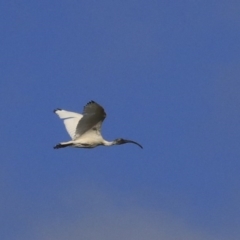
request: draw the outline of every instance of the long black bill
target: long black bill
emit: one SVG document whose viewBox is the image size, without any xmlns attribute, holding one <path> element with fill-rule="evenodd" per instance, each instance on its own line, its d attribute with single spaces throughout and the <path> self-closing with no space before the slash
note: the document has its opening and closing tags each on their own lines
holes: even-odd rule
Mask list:
<svg viewBox="0 0 240 240">
<path fill-rule="evenodd" d="M 143 147 L 138 143 L 134 141 L 130 140 L 123 139 L 123 144 L 126 143 L 132 143 L 137 145 L 141 148 L 143 149 Z"/>
</svg>

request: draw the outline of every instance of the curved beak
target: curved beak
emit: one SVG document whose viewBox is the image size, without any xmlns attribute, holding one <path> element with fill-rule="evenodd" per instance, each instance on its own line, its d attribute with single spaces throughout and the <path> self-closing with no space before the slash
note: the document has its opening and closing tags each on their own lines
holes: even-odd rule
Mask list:
<svg viewBox="0 0 240 240">
<path fill-rule="evenodd" d="M 134 141 L 130 140 L 122 139 L 122 144 L 128 143 L 132 143 L 137 145 L 141 148 L 143 149 L 143 147 L 138 143 Z"/>
</svg>

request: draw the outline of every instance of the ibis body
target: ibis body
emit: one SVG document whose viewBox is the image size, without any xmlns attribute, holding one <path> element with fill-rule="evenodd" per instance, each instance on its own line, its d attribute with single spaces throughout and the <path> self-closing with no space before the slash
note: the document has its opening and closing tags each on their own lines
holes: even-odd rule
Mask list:
<svg viewBox="0 0 240 240">
<path fill-rule="evenodd" d="M 127 143 L 132 143 L 138 145 L 141 149 L 142 147 L 140 144 L 134 141 L 120 138 L 112 141 L 107 141 L 102 137 L 101 133 L 101 129 L 102 123 L 106 117 L 106 114 L 102 106 L 97 103 L 93 101 L 89 101 L 86 105 L 83 110 L 83 114 L 68 111 L 61 109 L 57 109 L 53 111 L 64 121 L 66 129 L 72 140 L 66 142 L 62 142 L 56 145 L 54 148 L 55 149 L 63 148 L 68 146 L 80 148 L 93 148 L 101 145 L 106 146 L 119 145 Z"/>
</svg>

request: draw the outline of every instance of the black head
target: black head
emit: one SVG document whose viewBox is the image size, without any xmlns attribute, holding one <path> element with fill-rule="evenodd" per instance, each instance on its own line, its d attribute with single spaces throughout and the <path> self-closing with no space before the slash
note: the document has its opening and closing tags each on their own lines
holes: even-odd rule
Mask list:
<svg viewBox="0 0 240 240">
<path fill-rule="evenodd" d="M 123 138 L 119 138 L 114 141 L 116 145 L 119 145 L 128 143 L 132 143 L 137 145 L 141 148 L 143 148 L 140 144 L 134 141 L 130 140 L 122 139 Z"/>
</svg>

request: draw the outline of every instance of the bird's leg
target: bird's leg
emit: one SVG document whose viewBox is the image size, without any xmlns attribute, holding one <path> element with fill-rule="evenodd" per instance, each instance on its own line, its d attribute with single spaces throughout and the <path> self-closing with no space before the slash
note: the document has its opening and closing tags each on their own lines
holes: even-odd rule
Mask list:
<svg viewBox="0 0 240 240">
<path fill-rule="evenodd" d="M 74 145 L 72 143 L 64 144 L 61 143 L 57 144 L 55 147 L 54 145 L 54 149 L 64 148 L 69 146 Z"/>
</svg>

